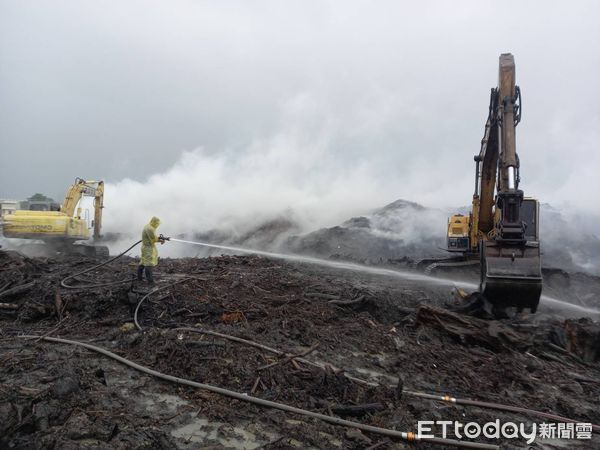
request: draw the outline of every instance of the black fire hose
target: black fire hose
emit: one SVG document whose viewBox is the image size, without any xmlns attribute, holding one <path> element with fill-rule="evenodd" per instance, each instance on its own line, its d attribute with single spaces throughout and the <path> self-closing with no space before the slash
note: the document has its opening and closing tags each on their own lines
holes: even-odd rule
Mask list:
<svg viewBox="0 0 600 450">
<path fill-rule="evenodd" d="M 580 423 L 584 421 L 580 420 L 577 420 L 555 414 L 539 411 L 517 406 L 506 405 L 490 402 L 475 400 L 455 398 L 444 394 L 444 396 L 410 391 L 403 391 L 403 393 L 412 396 L 462 405 L 473 406 L 490 409 L 494 409 L 503 411 L 519 413 L 531 416 L 536 416 L 546 418 L 559 422 Z M 591 426 L 594 433 L 600 433 L 600 426 L 592 423 Z"/>
<path fill-rule="evenodd" d="M 191 279 L 196 279 L 193 277 L 187 277 L 182 279 L 181 279 L 167 285 L 157 287 L 152 290 L 143 296 L 137 304 L 134 313 L 134 323 L 137 329 L 141 331 L 142 329 L 138 321 L 138 312 L 143 302 L 153 294 L 155 293 L 173 286 L 179 283 L 187 281 Z"/>
<path fill-rule="evenodd" d="M 550 413 L 535 410 L 517 406 L 507 405 L 490 402 L 475 400 L 455 398 L 448 395 L 438 395 L 406 390 L 402 390 L 402 394 L 422 398 L 468 406 L 472 406 L 509 412 L 524 414 L 530 416 L 537 416 L 561 422 L 579 423 L 584 421 L 569 418 Z M 287 355 L 283 351 L 275 349 L 259 343 L 234 336 L 213 331 L 201 328 L 185 327 L 179 327 L 172 330 L 177 331 L 181 331 L 190 332 L 213 336 L 257 348 L 282 356 Z M 380 383 L 374 383 L 349 375 L 347 371 L 342 369 L 343 375 L 350 380 L 365 385 L 376 385 Z M 324 365 L 299 357 L 295 360 L 324 370 Z M 600 433 L 600 425 L 592 424 L 593 433 Z M 396 386 L 388 386 L 393 388 Z"/>
<path fill-rule="evenodd" d="M 78 341 L 40 336 L 25 335 L 18 337 L 26 339 L 35 339 L 79 346 L 104 355 L 132 368 L 139 371 L 163 380 L 202 389 L 242 401 L 252 403 L 260 406 L 277 409 L 318 419 L 335 425 L 339 425 L 407 441 L 426 442 L 441 445 L 478 449 L 499 449 L 500 447 L 496 445 L 439 438 L 428 438 L 420 437 L 412 432 L 405 432 L 373 426 L 311 411 L 272 401 L 267 400 L 211 385 L 193 381 L 165 374 L 141 365 L 115 354 L 103 348 Z"/>
<path fill-rule="evenodd" d="M 112 258 L 100 264 L 96 265 L 92 267 L 66 277 L 67 278 L 62 279 L 60 283 L 61 287 L 68 289 L 87 289 L 92 288 L 109 286 L 121 284 L 126 283 L 133 281 L 134 277 L 129 278 L 124 280 L 115 281 L 111 282 L 94 284 L 82 285 L 73 285 L 67 284 L 67 280 L 73 279 L 79 276 L 109 264 L 117 259 L 119 259 L 136 246 L 142 242 L 139 240 L 124 251 Z"/>
</svg>

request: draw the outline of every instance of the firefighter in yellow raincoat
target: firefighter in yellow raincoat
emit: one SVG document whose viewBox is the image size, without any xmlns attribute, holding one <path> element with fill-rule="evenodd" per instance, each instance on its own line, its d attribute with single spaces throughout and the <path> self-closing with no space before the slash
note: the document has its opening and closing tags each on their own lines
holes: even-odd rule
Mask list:
<svg viewBox="0 0 600 450">
<path fill-rule="evenodd" d="M 158 253 L 156 245 L 157 241 L 164 245 L 165 240 L 160 236 L 157 235 L 157 229 L 160 224 L 160 220 L 156 217 L 152 217 L 149 223 L 144 226 L 142 233 L 141 262 L 138 268 L 137 277 L 139 281 L 142 281 L 144 272 L 147 280 L 150 284 L 154 283 L 152 268 L 158 264 Z"/>
</svg>

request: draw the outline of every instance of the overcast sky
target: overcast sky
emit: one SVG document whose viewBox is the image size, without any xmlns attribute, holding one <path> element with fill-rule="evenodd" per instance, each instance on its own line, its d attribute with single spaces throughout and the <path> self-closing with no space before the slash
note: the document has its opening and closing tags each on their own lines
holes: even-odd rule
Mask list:
<svg viewBox="0 0 600 450">
<path fill-rule="evenodd" d="M 468 205 L 473 188 L 474 154 L 479 150 L 491 87 L 496 85 L 499 53 L 512 52 L 516 58 L 517 80 L 523 92 L 523 119 L 517 130 L 517 147 L 522 163 L 522 189 L 546 202 L 599 212 L 600 172 L 600 1 L 421 1 L 417 2 L 289 1 L 52 1 L 0 0 L 0 197 L 23 198 L 39 191 L 61 198 L 66 187 L 76 176 L 105 180 L 113 186 L 111 203 L 121 215 L 139 204 L 146 214 L 154 208 L 167 215 L 174 196 L 182 207 L 208 207 L 206 196 L 211 196 L 212 208 L 236 209 L 235 198 L 241 198 L 248 212 L 260 202 L 260 208 L 303 207 L 308 197 L 326 209 L 377 206 L 401 197 L 433 206 Z"/>
</svg>

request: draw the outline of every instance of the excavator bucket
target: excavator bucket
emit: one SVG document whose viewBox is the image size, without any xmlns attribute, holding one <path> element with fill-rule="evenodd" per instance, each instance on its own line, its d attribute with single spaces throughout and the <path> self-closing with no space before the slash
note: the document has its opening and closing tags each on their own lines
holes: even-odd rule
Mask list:
<svg viewBox="0 0 600 450">
<path fill-rule="evenodd" d="M 532 313 L 536 312 L 541 294 L 542 286 L 541 260 L 539 242 L 529 242 L 519 245 L 511 245 L 501 244 L 495 241 L 487 241 L 484 245 L 482 254 L 481 277 L 481 284 L 480 289 L 486 301 L 490 304 L 493 314 L 497 316 L 505 316 L 507 307 L 514 307 L 518 310 L 530 309 Z"/>
</svg>

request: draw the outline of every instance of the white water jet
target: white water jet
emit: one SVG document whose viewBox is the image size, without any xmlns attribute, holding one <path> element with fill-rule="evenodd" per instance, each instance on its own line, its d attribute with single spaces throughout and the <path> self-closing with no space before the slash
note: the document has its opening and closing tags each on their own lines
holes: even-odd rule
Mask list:
<svg viewBox="0 0 600 450">
<path fill-rule="evenodd" d="M 341 269 L 386 276 L 396 277 L 408 280 L 440 285 L 453 286 L 458 286 L 470 289 L 476 290 L 480 287 L 475 283 L 464 281 L 451 280 L 446 278 L 439 278 L 413 272 L 366 266 L 354 263 L 339 261 L 332 261 L 319 258 L 299 255 L 271 252 L 253 249 L 248 249 L 239 247 L 214 244 L 171 238 L 171 241 L 200 246 L 219 249 L 248 254 L 254 254 L 273 258 L 305 263 Z M 600 318 L 600 310 L 577 305 L 545 295 L 541 295 L 542 305 L 569 310 L 590 316 L 596 315 Z"/>
</svg>

